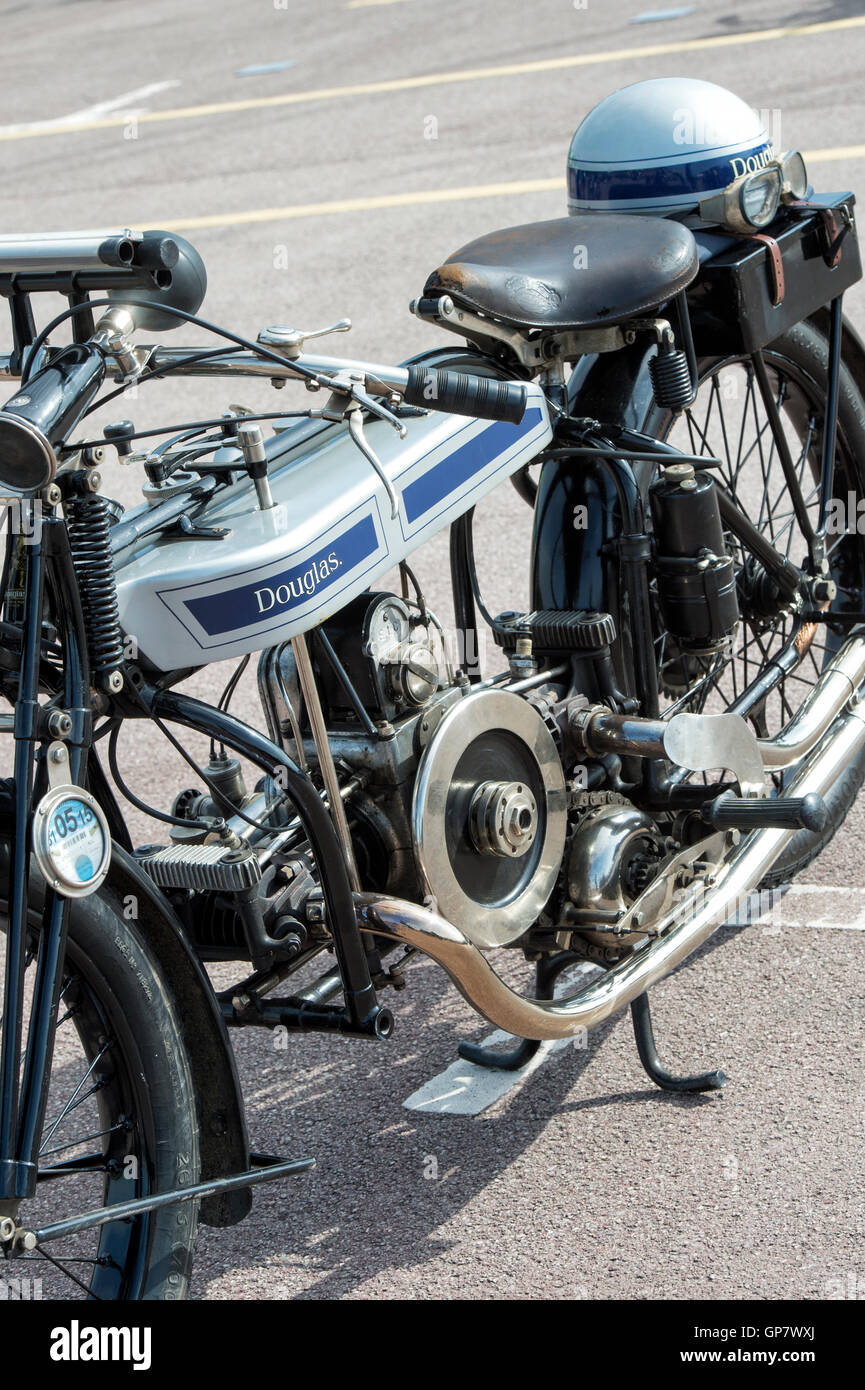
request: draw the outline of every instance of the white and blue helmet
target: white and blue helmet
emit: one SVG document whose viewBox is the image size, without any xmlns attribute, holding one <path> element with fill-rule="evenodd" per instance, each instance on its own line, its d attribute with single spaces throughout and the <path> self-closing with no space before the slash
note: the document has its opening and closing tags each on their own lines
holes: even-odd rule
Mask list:
<svg viewBox="0 0 865 1390">
<path fill-rule="evenodd" d="M 694 211 L 698 202 L 724 190 L 737 178 L 757 171 L 774 158 L 771 141 L 758 114 L 736 95 L 713 83 L 691 78 L 657 78 L 630 85 L 611 94 L 592 109 L 577 128 L 570 145 L 567 171 L 569 212 L 604 211 L 684 215 Z"/>
</svg>

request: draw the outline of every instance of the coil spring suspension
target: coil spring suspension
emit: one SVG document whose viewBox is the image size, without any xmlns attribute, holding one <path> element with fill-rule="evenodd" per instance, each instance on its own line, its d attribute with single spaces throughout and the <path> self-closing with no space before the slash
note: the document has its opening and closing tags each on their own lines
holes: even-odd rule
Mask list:
<svg viewBox="0 0 865 1390">
<path fill-rule="evenodd" d="M 649 360 L 649 370 L 656 402 L 661 409 L 677 412 L 688 408 L 693 402 L 695 396 L 688 359 L 684 352 L 675 348 L 671 341 L 665 340 L 659 346 L 658 354 Z"/>
<path fill-rule="evenodd" d="M 107 500 L 95 494 L 72 497 L 66 505 L 71 554 L 79 585 L 91 667 L 97 682 L 112 690 L 119 689 L 122 682 L 119 670 L 124 658 L 123 642 L 120 624 L 113 561 L 109 544 L 109 506 Z"/>
</svg>

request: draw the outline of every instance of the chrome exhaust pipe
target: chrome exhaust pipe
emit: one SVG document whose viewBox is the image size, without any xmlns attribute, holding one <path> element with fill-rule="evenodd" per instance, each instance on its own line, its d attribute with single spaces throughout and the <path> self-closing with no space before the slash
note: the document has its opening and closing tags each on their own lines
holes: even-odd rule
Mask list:
<svg viewBox="0 0 865 1390">
<path fill-rule="evenodd" d="M 856 635 L 850 638 L 841 646 L 785 729 L 775 739 L 758 741 L 764 769 L 771 772 L 793 767 L 806 756 L 827 731 L 847 702 L 865 680 L 865 639 Z"/>
<path fill-rule="evenodd" d="M 420 950 L 442 966 L 465 999 L 490 1023 L 517 1037 L 539 1040 L 566 1038 L 603 1021 L 667 975 L 735 912 L 743 897 L 755 889 L 796 831 L 762 828 L 744 839 L 717 871 L 710 891 L 698 879 L 654 928 L 655 935 L 596 980 L 566 998 L 549 1001 L 524 999 L 504 983 L 478 948 L 461 930 L 427 909 L 403 900 L 367 898 L 358 903 L 359 927 Z M 787 796 L 825 795 L 865 747 L 865 700 L 853 703 L 828 738 L 825 732 L 855 692 L 847 663 L 856 660 L 847 643 L 838 656 L 846 652 L 844 681 L 836 683 L 832 666 L 824 675 L 840 699 L 824 729 L 824 739 L 792 776 L 784 791 Z M 860 646 L 859 660 L 865 652 L 865 641 L 854 639 Z"/>
</svg>

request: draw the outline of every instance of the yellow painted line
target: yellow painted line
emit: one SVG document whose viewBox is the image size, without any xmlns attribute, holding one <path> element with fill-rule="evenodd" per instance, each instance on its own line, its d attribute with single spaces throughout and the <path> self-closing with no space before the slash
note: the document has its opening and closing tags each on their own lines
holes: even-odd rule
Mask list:
<svg viewBox="0 0 865 1390">
<path fill-rule="evenodd" d="M 179 219 L 152 218 L 138 220 L 140 225 L 159 226 L 169 231 L 188 231 L 217 227 L 286 221 L 312 217 L 501 197 L 508 197 L 560 190 L 564 196 L 565 177 L 555 177 L 440 189 L 422 190 L 271 208 L 208 215 Z M 865 157 L 865 144 L 803 152 L 808 167 L 825 162 Z"/>
<path fill-rule="evenodd" d="M 143 113 L 137 117 L 138 125 L 152 124 L 355 97 L 420 89 L 456 83 L 489 80 L 691 52 L 710 51 L 754 43 L 775 42 L 855 29 L 865 26 L 864 15 L 804 25 L 780 27 L 740 34 L 731 34 L 594 53 L 585 53 L 541 60 L 446 72 L 288 93 L 272 96 L 214 103 Z M 121 116 L 72 124 L 60 130 L 53 126 L 35 126 L 27 130 L 0 132 L 0 141 L 39 138 L 124 126 L 127 118 Z"/>
<path fill-rule="evenodd" d="M 808 165 L 816 163 L 830 162 L 839 160 L 860 158 L 865 156 L 865 144 L 860 144 L 813 151 L 803 151 L 803 157 Z"/>
<path fill-rule="evenodd" d="M 450 202 L 560 190 L 564 191 L 565 183 L 562 177 L 435 190 L 427 190 L 361 197 L 350 199 L 210 215 L 159 222 L 166 230 L 185 231 L 219 226 L 274 222 L 307 217 Z M 158 223 L 147 222 L 148 227 Z"/>
</svg>

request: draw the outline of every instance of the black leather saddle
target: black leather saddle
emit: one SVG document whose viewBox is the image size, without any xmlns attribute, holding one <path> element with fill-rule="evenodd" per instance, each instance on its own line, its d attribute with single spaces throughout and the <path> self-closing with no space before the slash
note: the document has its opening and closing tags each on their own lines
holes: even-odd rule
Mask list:
<svg viewBox="0 0 865 1390">
<path fill-rule="evenodd" d="M 677 222 L 655 217 L 590 212 L 579 216 L 517 226 L 486 234 L 455 252 L 428 277 L 424 298 L 448 294 L 459 304 L 516 327 L 558 329 L 594 328 L 617 324 L 660 305 L 688 285 L 699 270 L 698 250 L 692 232 Z"/>
</svg>

